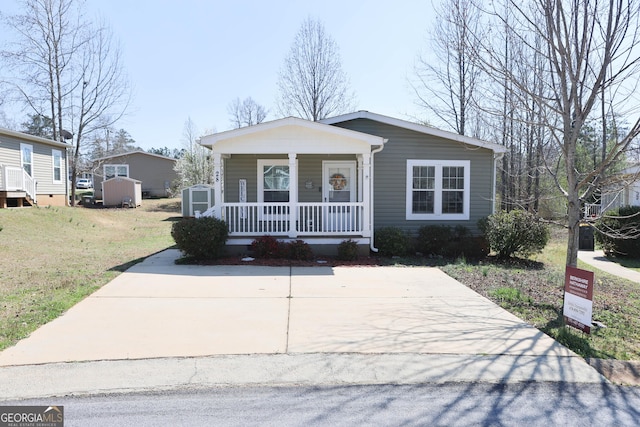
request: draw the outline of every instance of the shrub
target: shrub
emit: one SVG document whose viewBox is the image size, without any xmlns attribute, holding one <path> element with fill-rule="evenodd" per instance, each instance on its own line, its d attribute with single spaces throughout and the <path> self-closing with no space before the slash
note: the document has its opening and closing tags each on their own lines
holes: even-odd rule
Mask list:
<svg viewBox="0 0 640 427">
<path fill-rule="evenodd" d="M 313 259 L 313 253 L 311 247 L 307 243 L 302 240 L 297 240 L 289 242 L 286 246 L 286 251 L 288 255 L 288 259 L 295 260 L 309 260 Z"/>
<path fill-rule="evenodd" d="M 612 254 L 621 257 L 640 257 L 640 238 L 637 231 L 640 229 L 640 207 L 634 206 L 625 206 L 605 213 L 602 217 L 597 220 L 595 224 L 596 234 L 595 233 L 596 240 L 602 247 L 603 251 L 607 254 Z M 635 236 L 635 238 L 629 238 L 629 236 Z"/>
<path fill-rule="evenodd" d="M 375 245 L 379 250 L 380 255 L 387 256 L 404 256 L 409 252 L 410 244 L 409 236 L 401 229 L 396 227 L 383 227 L 375 231 Z"/>
<path fill-rule="evenodd" d="M 337 259 L 345 261 L 352 261 L 358 259 L 358 245 L 356 241 L 349 239 L 343 241 L 338 245 L 337 250 Z"/>
<path fill-rule="evenodd" d="M 201 260 L 218 258 L 223 254 L 228 235 L 228 227 L 225 221 L 216 218 L 208 217 L 201 218 L 186 218 L 174 223 L 171 230 L 171 235 L 180 250 L 186 255 Z"/>
<path fill-rule="evenodd" d="M 450 226 L 436 225 L 421 226 L 418 231 L 417 244 L 417 250 L 425 255 L 443 255 L 443 248 L 451 241 L 452 233 Z"/>
<path fill-rule="evenodd" d="M 272 236 L 266 235 L 258 238 L 254 240 L 251 244 L 251 249 L 254 255 L 259 258 L 282 258 L 284 254 L 285 250 L 283 243 Z"/>
<path fill-rule="evenodd" d="M 527 212 L 520 210 L 515 210 L 510 212 L 502 211 L 483 219 L 478 222 L 479 227 L 483 232 L 488 242 L 491 249 L 496 252 L 498 258 L 507 258 L 516 254 L 523 257 L 528 257 L 534 253 L 541 252 L 547 244 L 549 237 L 549 231 L 546 225 L 541 222 L 536 216 Z"/>
<path fill-rule="evenodd" d="M 434 255 L 454 258 L 464 255 L 470 258 L 479 258 L 483 256 L 481 241 L 470 236 L 469 230 L 466 227 L 460 226 L 453 227 L 440 225 L 430 225 L 421 227 L 418 231 L 417 244 L 417 250 L 425 255 Z"/>
</svg>

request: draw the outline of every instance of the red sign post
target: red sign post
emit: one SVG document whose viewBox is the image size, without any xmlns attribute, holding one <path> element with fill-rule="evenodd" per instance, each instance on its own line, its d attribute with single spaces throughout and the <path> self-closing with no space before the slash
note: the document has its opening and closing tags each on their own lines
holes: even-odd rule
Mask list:
<svg viewBox="0 0 640 427">
<path fill-rule="evenodd" d="M 586 333 L 590 333 L 590 329 L 592 325 L 592 311 L 593 289 L 595 279 L 595 275 L 593 272 L 567 266 L 565 276 L 565 287 L 563 313 L 565 324 L 576 328 Z"/>
</svg>

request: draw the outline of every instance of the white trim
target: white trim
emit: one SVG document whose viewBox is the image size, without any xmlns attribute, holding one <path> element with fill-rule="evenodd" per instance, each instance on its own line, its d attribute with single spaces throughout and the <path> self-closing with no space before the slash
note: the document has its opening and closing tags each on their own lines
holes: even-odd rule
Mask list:
<svg viewBox="0 0 640 427">
<path fill-rule="evenodd" d="M 470 160 L 432 160 L 408 159 L 406 169 L 406 220 L 469 220 L 470 216 Z M 430 214 L 416 214 L 412 212 L 413 204 L 413 166 L 430 166 L 435 167 L 434 209 L 434 213 Z M 443 191 L 442 184 L 442 171 L 443 167 L 464 167 L 463 213 L 459 214 L 448 214 L 442 213 L 442 195 Z"/>
<path fill-rule="evenodd" d="M 360 196 L 357 192 L 358 188 L 356 184 L 358 181 L 357 175 L 358 171 L 357 166 L 357 161 L 347 160 L 322 160 L 322 192 L 323 202 L 328 203 L 329 192 L 328 175 L 328 169 L 332 167 L 344 167 L 349 168 L 352 174 L 350 178 L 350 182 L 348 183 L 350 192 L 350 200 L 347 202 L 356 202 Z"/>
<path fill-rule="evenodd" d="M 287 126 L 295 126 L 305 128 L 311 130 L 315 130 L 331 134 L 355 139 L 366 142 L 370 145 L 375 146 L 382 144 L 383 138 L 376 136 L 364 133 L 325 124 L 295 117 L 284 118 L 258 124 L 208 135 L 201 137 L 200 144 L 204 146 L 208 146 L 213 148 L 215 144 L 225 140 Z"/>
<path fill-rule="evenodd" d="M 62 164 L 63 166 L 62 159 L 62 150 L 52 149 L 52 182 L 55 183 L 60 183 L 62 182 L 62 178 L 64 174 Z M 55 162 L 56 154 L 58 154 L 60 159 L 60 163 L 59 167 L 60 171 L 60 178 L 58 179 L 55 178 L 55 168 L 56 170 Z"/>
<path fill-rule="evenodd" d="M 34 176 L 34 154 L 33 145 L 30 144 L 20 143 L 20 165 L 22 169 L 26 171 L 24 168 L 25 163 L 24 160 L 24 151 L 22 150 L 27 149 L 30 153 L 30 173 L 28 173 L 29 176 L 33 178 Z"/>
<path fill-rule="evenodd" d="M 257 203 L 264 203 L 264 166 L 289 166 L 289 159 L 258 159 L 257 162 Z M 291 182 L 289 182 L 289 186 L 287 190 L 289 193 L 289 200 L 291 200 Z"/>
<path fill-rule="evenodd" d="M 92 161 L 95 162 L 101 161 L 113 158 L 124 157 L 130 156 L 136 154 L 140 154 L 144 155 L 172 161 L 176 162 L 177 159 L 156 154 L 147 152 L 140 150 L 136 150 L 134 151 L 126 152 L 107 156 L 93 159 Z"/>
<path fill-rule="evenodd" d="M 48 145 L 66 149 L 71 147 L 71 145 L 53 140 L 48 139 L 19 132 L 0 127 L 0 135 L 4 135 L 10 137 L 15 138 L 34 143 L 46 144 Z"/>
<path fill-rule="evenodd" d="M 304 237 L 294 238 L 290 238 L 282 236 L 274 236 L 278 241 L 289 242 L 297 240 L 302 240 L 309 244 L 327 245 L 328 244 L 337 245 L 345 240 L 349 239 L 356 242 L 359 245 L 369 245 L 371 239 L 367 237 L 359 238 L 350 236 L 333 238 L 310 238 Z M 231 246 L 246 246 L 251 244 L 256 238 L 235 238 L 231 237 L 227 240 L 226 245 Z"/>
<path fill-rule="evenodd" d="M 289 186 L 287 191 L 289 192 L 289 204 L 291 203 L 292 197 L 291 169 L 290 160 L 288 159 L 257 159 L 257 203 L 264 203 L 264 166 L 285 166 L 289 167 Z M 260 220 L 270 220 L 276 218 L 273 216 L 260 212 Z M 280 215 L 280 218 L 289 218 L 289 213 Z M 294 161 L 297 168 L 297 160 Z"/>
<path fill-rule="evenodd" d="M 321 120 L 318 122 L 331 125 L 357 119 L 367 119 L 414 131 L 425 134 L 448 139 L 468 145 L 489 149 L 497 153 L 503 153 L 507 151 L 506 147 L 498 144 L 488 142 L 427 126 L 420 124 L 386 116 L 366 111 L 359 111 L 355 112 Z"/>
<path fill-rule="evenodd" d="M 103 178 L 106 180 L 110 178 L 107 178 L 106 168 L 108 167 L 112 167 L 116 168 L 114 177 L 125 177 L 129 178 L 129 165 L 127 164 L 103 164 Z M 117 168 L 119 168 L 120 167 L 125 167 L 126 169 L 126 174 L 125 176 L 117 174 Z"/>
</svg>

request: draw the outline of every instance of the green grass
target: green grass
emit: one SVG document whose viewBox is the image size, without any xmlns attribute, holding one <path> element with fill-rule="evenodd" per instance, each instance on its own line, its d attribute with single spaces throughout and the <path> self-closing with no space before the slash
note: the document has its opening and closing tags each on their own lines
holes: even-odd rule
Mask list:
<svg viewBox="0 0 640 427">
<path fill-rule="evenodd" d="M 12 345 L 45 323 L 52 320 L 141 259 L 174 245 L 170 235 L 171 220 L 179 215 L 179 201 L 168 199 L 144 200 L 142 206 L 136 209 L 91 209 L 80 207 L 45 207 L 14 209 L 0 209 L 0 258 L 2 262 L 0 274 L 0 350 Z"/>
<path fill-rule="evenodd" d="M 590 336 L 577 330 L 564 326 L 562 314 L 564 275 L 566 256 L 566 233 L 557 228 L 544 251 L 528 261 L 516 260 L 504 263 L 490 258 L 479 263 L 462 265 L 451 263 L 441 267 L 447 273 L 557 340 L 575 352 L 585 357 L 627 360 L 640 360 L 640 285 L 605 273 L 579 261 L 578 267 L 595 272 L 596 278 L 593 303 L 593 320 L 605 324 L 605 328 L 593 327 Z"/>
<path fill-rule="evenodd" d="M 624 267 L 632 269 L 636 271 L 640 272 L 640 259 L 636 259 L 622 258 L 614 257 L 612 258 L 608 258 L 612 261 L 615 262 Z"/>
</svg>

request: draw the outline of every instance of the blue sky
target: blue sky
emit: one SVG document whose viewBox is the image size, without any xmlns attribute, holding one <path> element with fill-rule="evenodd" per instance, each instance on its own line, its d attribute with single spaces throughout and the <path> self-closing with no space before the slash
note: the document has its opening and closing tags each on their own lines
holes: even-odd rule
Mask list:
<svg viewBox="0 0 640 427">
<path fill-rule="evenodd" d="M 420 51 L 428 47 L 428 29 L 432 26 L 433 8 L 431 1 L 402 0 L 386 1 L 325 0 L 321 1 L 287 0 L 256 1 L 238 0 L 221 1 L 187 0 L 87 0 L 88 15 L 102 17 L 109 23 L 122 47 L 125 68 L 134 89 L 133 100 L 127 115 L 116 127 L 126 129 L 142 148 L 159 147 L 180 147 L 184 123 L 190 117 L 202 133 L 208 130 L 224 131 L 231 127 L 226 107 L 235 98 L 251 97 L 269 110 L 268 120 L 276 118 L 277 75 L 298 29 L 305 18 L 310 17 L 321 20 L 327 32 L 338 44 L 344 69 L 356 94 L 357 108 L 401 118 L 424 115 L 416 105 L 407 79 L 411 76 L 415 59 Z M 2 12 L 11 13 L 17 10 L 17 0 L 3 0 Z M 24 117 L 9 117 L 20 123 Z"/>
</svg>

